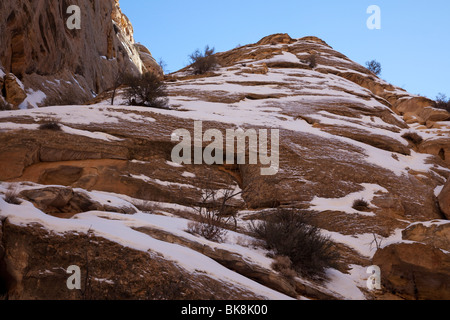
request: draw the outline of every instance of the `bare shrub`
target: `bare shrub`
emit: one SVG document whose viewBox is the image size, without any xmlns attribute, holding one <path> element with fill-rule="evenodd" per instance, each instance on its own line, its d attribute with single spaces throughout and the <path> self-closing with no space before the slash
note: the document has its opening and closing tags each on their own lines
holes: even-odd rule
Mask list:
<svg viewBox="0 0 450 320">
<path fill-rule="evenodd" d="M 1 95 L 0 96 L 0 111 L 8 111 L 13 109 L 11 104 L 9 104 L 6 100 L 5 101 Z"/>
<path fill-rule="evenodd" d="M 40 123 L 39 130 L 62 131 L 60 124 L 54 120 L 47 120 L 47 121 L 41 124 Z"/>
<path fill-rule="evenodd" d="M 358 211 L 364 212 L 369 210 L 369 204 L 366 200 L 362 199 L 358 199 L 353 202 L 352 208 Z"/>
<path fill-rule="evenodd" d="M 436 107 L 440 109 L 443 109 L 449 112 L 450 112 L 450 99 L 447 98 L 445 94 L 441 93 L 440 92 L 436 98 Z"/>
<path fill-rule="evenodd" d="M 420 144 L 423 140 L 423 139 L 420 135 L 415 132 L 409 131 L 402 135 L 402 137 L 408 141 L 409 141 L 416 145 Z"/>
<path fill-rule="evenodd" d="M 216 242 L 224 242 L 227 234 L 226 224 L 220 216 L 216 215 L 204 215 L 200 217 L 200 221 L 190 222 L 188 224 L 188 232 L 199 235 L 203 237 L 208 240 Z"/>
<path fill-rule="evenodd" d="M 294 270 L 293 269 L 292 262 L 289 257 L 285 256 L 275 256 L 274 261 L 271 266 L 276 271 L 277 271 L 286 278 L 288 279 L 292 279 L 296 277 L 297 275 L 296 271 Z"/>
<path fill-rule="evenodd" d="M 128 105 L 141 106 L 164 109 L 168 109 L 168 102 L 166 88 L 165 84 L 158 76 L 153 73 L 148 72 L 141 75 L 133 76 L 135 75 L 125 75 L 124 84 L 128 86 L 124 92 L 124 96 L 127 101 Z"/>
<path fill-rule="evenodd" d="M 197 213 L 196 217 L 197 221 L 189 223 L 188 228 L 188 232 L 200 235 L 209 240 L 219 242 L 224 242 L 227 233 L 227 229 L 233 228 L 234 223 L 234 229 L 237 229 L 236 210 L 228 204 L 230 200 L 242 193 L 242 191 L 236 192 L 231 184 L 227 185 L 225 189 L 217 189 L 217 185 L 214 185 L 212 176 L 208 176 L 200 180 L 199 184 L 201 189 L 201 198 L 198 205 L 192 207 Z"/>
<path fill-rule="evenodd" d="M 23 202 L 22 201 L 18 196 L 18 194 L 16 190 L 14 189 L 8 189 L 6 193 L 5 194 L 4 199 L 7 203 L 15 205 L 19 205 Z"/>
<path fill-rule="evenodd" d="M 217 60 L 214 54 L 215 49 L 208 46 L 206 46 L 203 53 L 198 49 L 193 53 L 189 56 L 194 75 L 204 74 L 209 71 L 213 70 L 217 65 Z"/>
<path fill-rule="evenodd" d="M 315 54 L 311 54 L 307 59 L 308 65 L 313 69 L 317 67 L 317 55 Z"/>
<path fill-rule="evenodd" d="M 382 70 L 381 65 L 378 61 L 374 60 L 373 60 L 366 62 L 366 65 L 367 69 L 376 75 L 380 75 Z"/>
<path fill-rule="evenodd" d="M 326 268 L 331 267 L 335 267 L 339 256 L 334 249 L 334 244 L 329 238 L 322 235 L 319 228 L 313 225 L 311 217 L 294 211 L 280 209 L 275 213 L 269 215 L 266 220 L 258 224 L 252 224 L 250 229 L 254 234 L 265 242 L 266 249 L 274 251 L 276 255 L 289 257 L 292 263 L 292 268 L 304 276 L 314 278 L 324 276 Z"/>
</svg>

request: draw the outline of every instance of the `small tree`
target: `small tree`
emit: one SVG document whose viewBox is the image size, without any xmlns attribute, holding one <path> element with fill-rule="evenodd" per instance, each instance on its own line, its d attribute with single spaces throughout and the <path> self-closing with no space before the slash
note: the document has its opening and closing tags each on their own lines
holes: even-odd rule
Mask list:
<svg viewBox="0 0 450 320">
<path fill-rule="evenodd" d="M 446 110 L 449 112 L 450 112 L 450 99 L 448 99 L 446 95 L 440 92 L 436 98 L 436 104 L 438 108 Z"/>
<path fill-rule="evenodd" d="M 165 109 L 168 109 L 168 101 L 167 97 L 166 86 L 162 80 L 156 75 L 152 73 L 146 73 L 138 76 L 126 75 L 124 82 L 128 87 L 124 92 L 124 96 L 127 100 L 128 105 L 142 106 Z"/>
<path fill-rule="evenodd" d="M 116 96 L 117 89 L 124 83 L 125 79 L 125 73 L 123 69 L 120 69 L 114 79 L 113 87 L 112 90 L 111 105 L 114 105 L 114 101 Z"/>
<path fill-rule="evenodd" d="M 231 200 L 243 193 L 236 189 L 230 181 L 227 181 L 225 186 L 214 182 L 215 180 L 213 174 L 207 174 L 205 177 L 199 178 L 197 183 L 201 192 L 200 199 L 198 203 L 191 207 L 197 212 L 196 221 L 189 223 L 188 227 L 188 231 L 194 234 L 197 234 L 209 240 L 219 242 L 223 242 L 228 231 L 234 224 L 234 229 L 237 229 L 237 221 L 236 219 L 237 209 L 230 205 Z"/>
<path fill-rule="evenodd" d="M 204 52 L 202 52 L 198 49 L 193 53 L 189 56 L 191 64 L 194 74 L 204 74 L 209 71 L 213 70 L 217 64 L 217 60 L 214 54 L 215 49 L 211 48 L 207 45 L 204 50 Z"/>
<path fill-rule="evenodd" d="M 374 60 L 366 62 L 367 69 L 376 75 L 380 75 L 382 70 L 381 65 L 378 61 Z"/>
</svg>

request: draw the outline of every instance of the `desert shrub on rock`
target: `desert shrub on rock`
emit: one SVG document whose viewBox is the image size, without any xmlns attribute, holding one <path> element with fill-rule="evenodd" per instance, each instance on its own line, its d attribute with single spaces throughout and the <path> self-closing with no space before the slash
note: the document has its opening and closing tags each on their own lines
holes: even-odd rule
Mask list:
<svg viewBox="0 0 450 320">
<path fill-rule="evenodd" d="M 378 61 L 374 60 L 373 60 L 366 62 L 366 65 L 367 69 L 376 75 L 380 75 L 382 70 L 381 65 Z"/>
<path fill-rule="evenodd" d="M 408 141 L 412 142 L 412 143 L 417 145 L 421 143 L 423 140 L 423 139 L 420 135 L 415 132 L 410 131 L 403 134 L 402 137 Z"/>
<path fill-rule="evenodd" d="M 205 74 L 206 72 L 211 71 L 217 66 L 217 60 L 214 54 L 215 49 L 208 46 L 206 46 L 203 53 L 198 49 L 193 53 L 189 56 L 193 73 L 197 75 L 201 74 Z"/>
<path fill-rule="evenodd" d="M 369 204 L 366 200 L 362 199 L 358 199 L 353 202 L 352 208 L 358 211 L 364 212 L 369 210 Z"/>
<path fill-rule="evenodd" d="M 18 192 L 14 189 L 11 188 L 6 191 L 4 198 L 5 201 L 10 204 L 19 205 L 23 202 L 22 201 L 19 197 L 18 194 Z"/>
<path fill-rule="evenodd" d="M 312 69 L 316 68 L 317 64 L 317 55 L 315 54 L 311 54 L 307 59 L 308 64 Z"/>
<path fill-rule="evenodd" d="M 441 93 L 440 92 L 436 98 L 436 104 L 437 108 L 447 110 L 449 113 L 450 111 L 450 98 L 447 98 L 445 94 Z"/>
<path fill-rule="evenodd" d="M 292 264 L 292 268 L 300 274 L 304 276 L 312 278 L 323 277 L 327 268 L 336 267 L 339 256 L 334 249 L 334 243 L 327 237 L 322 235 L 319 228 L 313 225 L 311 217 L 294 211 L 280 209 L 275 213 L 268 215 L 264 221 L 257 224 L 253 224 L 250 229 L 256 236 L 264 241 L 266 249 L 273 251 L 276 255 L 281 256 L 288 257 Z"/>
<path fill-rule="evenodd" d="M 44 123 L 40 124 L 39 129 L 42 130 L 59 131 L 61 131 L 61 125 L 57 122 L 54 120 L 46 120 Z"/>
<path fill-rule="evenodd" d="M 126 75 L 124 78 L 124 83 L 127 87 L 124 91 L 124 97 L 127 101 L 127 105 L 141 106 L 164 109 L 168 109 L 168 101 L 165 83 L 156 74 L 147 72 L 141 75 Z"/>
</svg>

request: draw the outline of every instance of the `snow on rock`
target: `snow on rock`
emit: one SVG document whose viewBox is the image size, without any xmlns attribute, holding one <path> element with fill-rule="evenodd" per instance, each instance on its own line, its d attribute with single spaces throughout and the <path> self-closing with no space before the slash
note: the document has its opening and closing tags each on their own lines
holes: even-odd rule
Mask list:
<svg viewBox="0 0 450 320">
<path fill-rule="evenodd" d="M 345 212 L 350 214 L 354 214 L 369 215 L 373 217 L 374 213 L 363 212 L 356 210 L 352 208 L 354 201 L 362 199 L 367 201 L 370 205 L 377 193 L 388 193 L 388 190 L 378 185 L 374 184 L 360 184 L 364 189 L 363 191 L 352 193 L 344 197 L 340 198 L 331 199 L 327 198 L 323 198 L 315 197 L 311 203 L 312 207 L 310 208 L 317 211 L 340 211 Z"/>
</svg>

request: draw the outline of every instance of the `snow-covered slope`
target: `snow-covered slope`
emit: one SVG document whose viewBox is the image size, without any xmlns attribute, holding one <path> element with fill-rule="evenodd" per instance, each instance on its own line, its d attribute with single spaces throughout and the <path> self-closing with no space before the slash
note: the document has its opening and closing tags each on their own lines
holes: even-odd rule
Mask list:
<svg viewBox="0 0 450 320">
<path fill-rule="evenodd" d="M 432 121 L 424 116 L 423 110 L 433 106 L 432 102 L 388 84 L 316 38 L 292 39 L 284 35 L 274 35 L 254 44 L 217 54 L 220 65 L 214 72 L 200 76 L 192 76 L 189 67 L 167 77 L 170 110 L 133 107 L 118 104 L 111 107 L 107 101 L 88 106 L 64 106 L 0 112 L 1 157 L 1 193 L 6 194 L 11 187 L 24 198 L 21 205 L 8 204 L 0 198 L 1 220 L 19 226 L 40 226 L 56 236 L 72 234 L 92 234 L 130 249 L 149 253 L 176 265 L 192 276 L 203 275 L 228 287 L 268 299 L 306 298 L 323 299 L 363 299 L 376 297 L 366 288 L 367 270 L 376 251 L 398 243 L 416 243 L 403 237 L 402 232 L 411 225 L 426 221 L 448 224 L 435 200 L 450 174 L 448 158 L 450 123 L 446 120 Z M 324 282 L 314 282 L 298 276 L 292 284 L 272 268 L 273 257 L 248 233 L 249 222 L 259 220 L 263 213 L 273 212 L 274 207 L 290 208 L 313 215 L 322 232 L 333 240 L 341 256 L 339 270 L 328 268 Z M 194 121 L 203 121 L 203 130 L 216 129 L 224 133 L 229 129 L 278 129 L 280 134 L 280 160 L 278 173 L 273 176 L 260 176 L 261 164 L 223 165 L 177 164 L 172 161 L 171 152 L 175 144 L 171 139 L 174 130 L 185 129 L 194 134 Z M 243 193 L 230 204 L 236 214 L 236 222 L 221 244 L 187 232 L 208 187 L 223 195 L 229 190 Z M 54 212 L 55 206 L 34 208 L 42 195 L 26 198 L 27 190 L 42 190 L 49 186 L 72 188 L 72 198 L 61 212 Z M 80 192 L 105 210 L 91 209 L 71 212 L 69 207 Z M 39 124 L 52 120 L 61 124 L 61 131 L 39 130 Z M 360 212 L 353 208 L 353 202 L 360 199 L 367 201 L 368 209 Z M 421 142 L 410 142 L 404 134 L 415 132 L 423 138 Z M 312 54 L 316 56 L 317 66 L 311 67 L 307 61 Z M 131 208 L 133 214 L 107 208 Z M 58 195 L 67 193 L 58 189 Z"/>
</svg>

